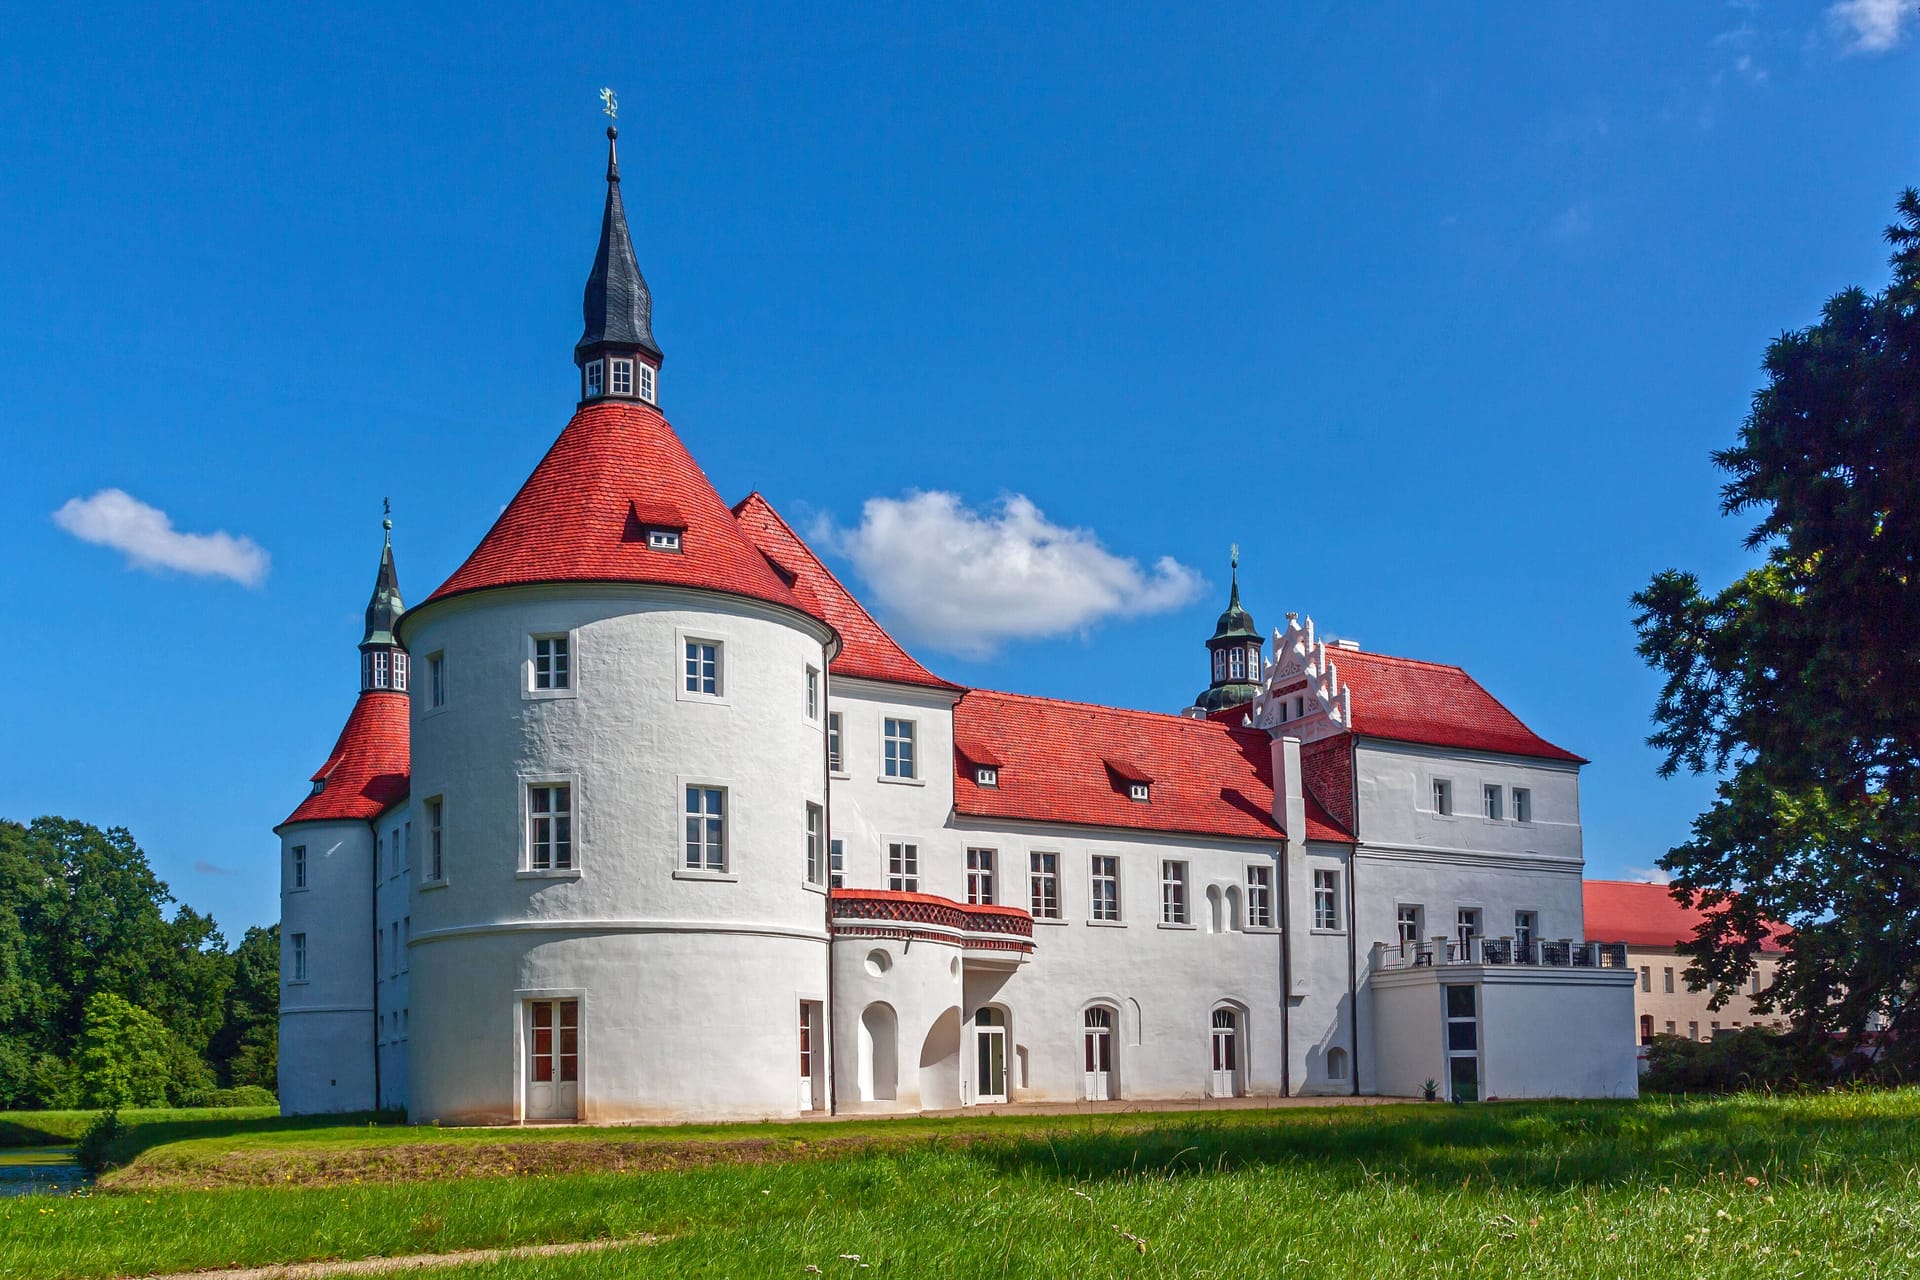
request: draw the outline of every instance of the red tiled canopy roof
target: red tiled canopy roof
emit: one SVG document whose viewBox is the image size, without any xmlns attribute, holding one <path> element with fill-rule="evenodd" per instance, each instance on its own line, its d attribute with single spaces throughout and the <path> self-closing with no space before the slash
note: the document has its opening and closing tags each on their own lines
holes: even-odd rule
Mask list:
<svg viewBox="0 0 1920 1280">
<path fill-rule="evenodd" d="M 1585 934 L 1590 940 L 1626 942 L 1630 945 L 1672 949 L 1692 940 L 1698 925 L 1709 914 L 1701 909 L 1684 907 L 1671 896 L 1668 886 L 1635 882 L 1592 880 L 1583 883 Z M 1787 950 L 1783 939 L 1787 931 L 1783 926 L 1762 943 L 1761 950 L 1775 954 Z"/>
<path fill-rule="evenodd" d="M 842 676 L 947 689 L 960 688 L 936 676 L 915 660 L 880 626 L 757 490 L 732 508 L 741 527 L 766 556 L 794 578 L 791 590 L 808 611 L 828 622 L 841 637 L 841 649 L 828 665 L 831 673 Z"/>
<path fill-rule="evenodd" d="M 1584 758 L 1540 738 L 1460 667 L 1395 657 L 1358 650 L 1332 649 L 1328 655 L 1338 668 L 1339 681 L 1352 687 L 1352 730 L 1361 736 L 1586 764 Z"/>
<path fill-rule="evenodd" d="M 1210 721 L 983 690 L 969 690 L 955 707 L 955 738 L 1000 759 L 997 787 L 982 787 L 955 752 L 955 811 L 961 815 L 1272 840 L 1283 834 L 1272 816 L 1273 788 L 1269 737 L 1265 732 L 1238 730 Z M 1115 780 L 1108 756 L 1117 754 L 1154 779 L 1149 802 L 1133 802 Z M 1307 839 L 1352 843 L 1319 806 L 1309 798 Z"/>
<path fill-rule="evenodd" d="M 428 598 L 428 602 L 486 588 L 546 582 L 632 582 L 699 588 L 749 597 L 821 616 L 797 598 L 749 539 L 663 416 L 651 406 L 632 401 L 603 401 L 580 409 L 465 563 Z M 641 527 L 650 524 L 684 527 L 680 552 L 649 549 Z"/>
<path fill-rule="evenodd" d="M 370 820 L 406 797 L 409 791 L 410 753 L 408 696 L 398 692 L 372 691 L 361 693 L 328 759 L 310 779 L 325 786 L 302 801 L 282 825 L 311 821 Z"/>
</svg>

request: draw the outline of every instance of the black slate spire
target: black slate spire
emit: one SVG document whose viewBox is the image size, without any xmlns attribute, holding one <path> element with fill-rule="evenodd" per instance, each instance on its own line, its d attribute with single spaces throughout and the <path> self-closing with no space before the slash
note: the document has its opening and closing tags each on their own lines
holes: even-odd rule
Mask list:
<svg viewBox="0 0 1920 1280">
<path fill-rule="evenodd" d="M 616 149 L 617 127 L 608 126 L 609 153 L 606 177 L 608 188 L 598 251 L 583 296 L 584 333 L 576 346 L 576 364 L 608 352 L 629 353 L 635 350 L 649 354 L 656 366 L 663 357 L 651 331 L 651 295 L 634 254 L 622 201 Z"/>
<path fill-rule="evenodd" d="M 382 521 L 385 538 L 375 586 L 367 607 L 365 631 L 359 647 L 361 652 L 362 690 L 406 690 L 407 657 L 395 631 L 397 621 L 404 610 L 391 541 L 392 520 L 389 516 Z"/>
</svg>

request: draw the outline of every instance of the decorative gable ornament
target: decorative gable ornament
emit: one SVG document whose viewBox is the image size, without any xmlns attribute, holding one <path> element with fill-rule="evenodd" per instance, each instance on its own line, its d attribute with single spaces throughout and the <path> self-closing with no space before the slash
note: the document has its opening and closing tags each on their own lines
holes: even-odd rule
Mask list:
<svg viewBox="0 0 1920 1280">
<path fill-rule="evenodd" d="M 1314 622 L 1309 616 L 1303 624 L 1298 613 L 1288 613 L 1286 629 L 1274 632 L 1275 655 L 1247 717 L 1247 725 L 1314 742 L 1352 729 L 1352 688 L 1340 680 L 1338 667 L 1327 641 L 1316 637 Z"/>
</svg>

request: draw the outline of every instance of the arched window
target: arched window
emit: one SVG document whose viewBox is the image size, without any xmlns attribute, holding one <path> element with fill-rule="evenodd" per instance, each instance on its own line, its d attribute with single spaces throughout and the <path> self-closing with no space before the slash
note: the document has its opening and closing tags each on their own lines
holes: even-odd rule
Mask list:
<svg viewBox="0 0 1920 1280">
<path fill-rule="evenodd" d="M 1346 1049 L 1337 1046 L 1329 1049 L 1326 1058 L 1327 1075 L 1330 1080 L 1343 1081 L 1347 1079 L 1349 1058 Z"/>
<path fill-rule="evenodd" d="M 1246 670 L 1245 663 L 1245 656 L 1242 650 L 1236 648 L 1228 651 L 1229 673 L 1230 678 L 1238 680 L 1244 678 Z"/>
<path fill-rule="evenodd" d="M 1226 658 L 1223 651 L 1216 650 L 1213 654 L 1213 679 L 1218 681 L 1226 679 Z"/>
<path fill-rule="evenodd" d="M 1640 1015 L 1640 1042 L 1643 1046 L 1650 1045 L 1654 1032 L 1654 1021 L 1651 1015 Z"/>
<path fill-rule="evenodd" d="M 1249 678 L 1258 681 L 1262 676 L 1262 660 L 1259 645 L 1250 645 L 1247 650 L 1247 670 Z"/>
</svg>

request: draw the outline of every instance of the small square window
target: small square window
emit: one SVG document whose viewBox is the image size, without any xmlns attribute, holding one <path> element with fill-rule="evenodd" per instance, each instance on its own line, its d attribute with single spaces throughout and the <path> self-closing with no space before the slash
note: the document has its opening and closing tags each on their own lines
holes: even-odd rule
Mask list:
<svg viewBox="0 0 1920 1280">
<path fill-rule="evenodd" d="M 1129 784 L 1129 797 L 1132 801 L 1141 802 L 1148 802 L 1150 798 L 1150 791 L 1149 784 L 1137 782 Z"/>
<path fill-rule="evenodd" d="M 721 644 L 712 641 L 688 640 L 685 644 L 685 692 L 718 697 L 721 687 Z"/>
<path fill-rule="evenodd" d="M 998 787 L 998 776 L 997 767 L 982 767 L 976 769 L 976 784 L 985 787 Z"/>
<path fill-rule="evenodd" d="M 680 532 L 676 530 L 654 529 L 647 532 L 647 544 L 650 550 L 677 552 L 682 551 L 682 541 Z"/>
</svg>

